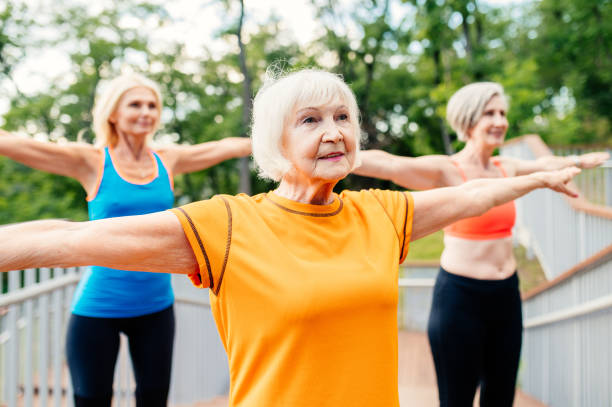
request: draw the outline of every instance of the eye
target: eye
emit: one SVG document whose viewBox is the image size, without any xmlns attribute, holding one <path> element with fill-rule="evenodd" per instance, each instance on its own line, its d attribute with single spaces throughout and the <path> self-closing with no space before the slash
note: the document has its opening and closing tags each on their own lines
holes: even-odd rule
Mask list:
<svg viewBox="0 0 612 407">
<path fill-rule="evenodd" d="M 337 116 L 337 120 L 344 121 L 348 121 L 349 119 L 349 118 L 348 114 L 344 113 L 342 113 Z"/>
<path fill-rule="evenodd" d="M 312 116 L 308 116 L 304 118 L 303 118 L 301 122 L 305 124 L 315 123 L 316 122 L 316 118 Z"/>
<path fill-rule="evenodd" d="M 156 104 L 154 103 L 149 103 L 148 107 L 150 108 L 148 109 L 154 109 L 156 108 Z"/>
<path fill-rule="evenodd" d="M 133 107 L 138 108 L 140 107 L 140 103 L 138 102 L 131 102 L 129 105 L 129 107 Z"/>
</svg>

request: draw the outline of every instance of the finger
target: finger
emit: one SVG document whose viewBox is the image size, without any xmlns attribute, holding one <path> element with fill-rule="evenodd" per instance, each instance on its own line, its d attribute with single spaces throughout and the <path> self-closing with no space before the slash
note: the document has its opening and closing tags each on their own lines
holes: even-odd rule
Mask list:
<svg viewBox="0 0 612 407">
<path fill-rule="evenodd" d="M 573 188 L 568 186 L 569 185 L 563 185 L 559 192 L 561 192 L 573 198 L 577 198 L 579 196 L 579 192 Z"/>
</svg>

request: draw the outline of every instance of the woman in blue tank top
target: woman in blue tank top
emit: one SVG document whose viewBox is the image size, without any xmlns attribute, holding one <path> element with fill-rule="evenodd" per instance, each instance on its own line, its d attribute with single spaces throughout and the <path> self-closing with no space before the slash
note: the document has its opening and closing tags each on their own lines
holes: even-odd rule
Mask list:
<svg viewBox="0 0 612 407">
<path fill-rule="evenodd" d="M 145 214 L 166 210 L 174 206 L 173 175 L 201 170 L 231 158 L 247 156 L 252 149 L 248 138 L 231 138 L 190 146 L 170 146 L 154 151 L 149 146 L 151 138 L 159 127 L 162 102 L 157 84 L 138 74 L 119 76 L 111 81 L 97 99 L 93 112 L 93 127 L 96 137 L 96 146 L 80 143 L 54 144 L 16 137 L 1 131 L 0 154 L 37 169 L 77 179 L 87 192 L 88 209 L 90 220 Z M 67 357 L 73 385 L 75 406 L 111 406 L 113 375 L 119 346 L 119 332 L 127 334 L 136 382 L 137 407 L 165 406 L 169 389 L 174 333 L 173 295 L 169 274 L 119 270 L 91 266 L 79 283 L 73 301 L 67 336 Z"/>
</svg>

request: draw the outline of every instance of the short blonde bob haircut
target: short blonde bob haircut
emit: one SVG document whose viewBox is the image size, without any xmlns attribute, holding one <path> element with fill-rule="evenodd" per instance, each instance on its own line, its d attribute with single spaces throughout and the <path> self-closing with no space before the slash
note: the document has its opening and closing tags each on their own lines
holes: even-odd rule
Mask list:
<svg viewBox="0 0 612 407">
<path fill-rule="evenodd" d="M 96 99 L 92 113 L 93 117 L 93 129 L 95 136 L 95 145 L 99 147 L 109 146 L 114 147 L 118 141 L 118 136 L 114 124 L 109 121 L 110 116 L 114 113 L 121 98 L 126 92 L 134 88 L 143 87 L 152 91 L 155 96 L 157 103 L 157 109 L 161 117 L 162 101 L 161 93 L 157 84 L 153 81 L 139 74 L 133 73 L 118 76 L 107 83 L 102 91 Z M 159 126 L 159 119 L 157 125 L 147 137 L 147 144 L 152 138 Z"/>
<path fill-rule="evenodd" d="M 355 166 L 359 165 L 360 135 L 360 123 L 359 112 L 354 94 L 340 76 L 329 72 L 313 69 L 304 69 L 294 72 L 277 76 L 269 72 L 263 86 L 258 92 L 254 100 L 251 134 L 253 155 L 260 177 L 278 181 L 291 170 L 292 164 L 284 156 L 282 150 L 282 138 L 285 127 L 296 110 L 306 106 L 319 106 L 339 100 L 347 106 L 350 119 L 353 124 L 356 138 Z"/>
<path fill-rule="evenodd" d="M 468 131 L 475 126 L 482 116 L 486 104 L 495 96 L 500 96 L 508 107 L 508 101 L 503 88 L 500 84 L 493 82 L 476 82 L 465 86 L 454 93 L 448 102 L 446 113 L 447 120 L 451 127 L 457 134 L 459 140 L 465 142 L 468 138 Z"/>
</svg>

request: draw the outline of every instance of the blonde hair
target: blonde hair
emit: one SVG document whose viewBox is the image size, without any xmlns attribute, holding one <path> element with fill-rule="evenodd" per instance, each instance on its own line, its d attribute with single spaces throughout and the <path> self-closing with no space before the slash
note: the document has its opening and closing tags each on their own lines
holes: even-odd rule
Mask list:
<svg viewBox="0 0 612 407">
<path fill-rule="evenodd" d="M 139 74 L 133 73 L 118 76 L 106 84 L 103 90 L 96 99 L 92 113 L 93 119 L 93 129 L 95 136 L 95 145 L 100 147 L 105 146 L 115 146 L 118 140 L 118 135 L 113 124 L 109 120 L 110 116 L 114 113 L 121 98 L 127 91 L 139 87 L 143 87 L 152 91 L 157 101 L 157 109 L 161 116 L 162 102 L 161 93 L 157 84 L 153 81 Z M 147 137 L 147 143 L 150 142 L 159 125 L 159 120 L 157 125 Z"/>
<path fill-rule="evenodd" d="M 463 87 L 453 94 L 447 105 L 446 116 L 447 120 L 451 127 L 457 134 L 459 141 L 467 141 L 468 137 L 468 132 L 481 118 L 487 103 L 495 96 L 500 96 L 508 106 L 508 101 L 503 88 L 500 84 L 493 82 L 476 82 Z"/>
<path fill-rule="evenodd" d="M 329 72 L 313 69 L 305 69 L 286 74 L 276 75 L 269 70 L 264 84 L 258 92 L 254 100 L 251 132 L 253 157 L 258 169 L 260 177 L 278 181 L 291 169 L 292 164 L 284 157 L 281 146 L 284 129 L 292 113 L 297 106 L 304 105 L 320 105 L 341 99 L 347 106 L 357 139 L 356 145 L 355 166 L 359 165 L 360 129 L 359 112 L 354 94 L 340 76 Z"/>
</svg>

